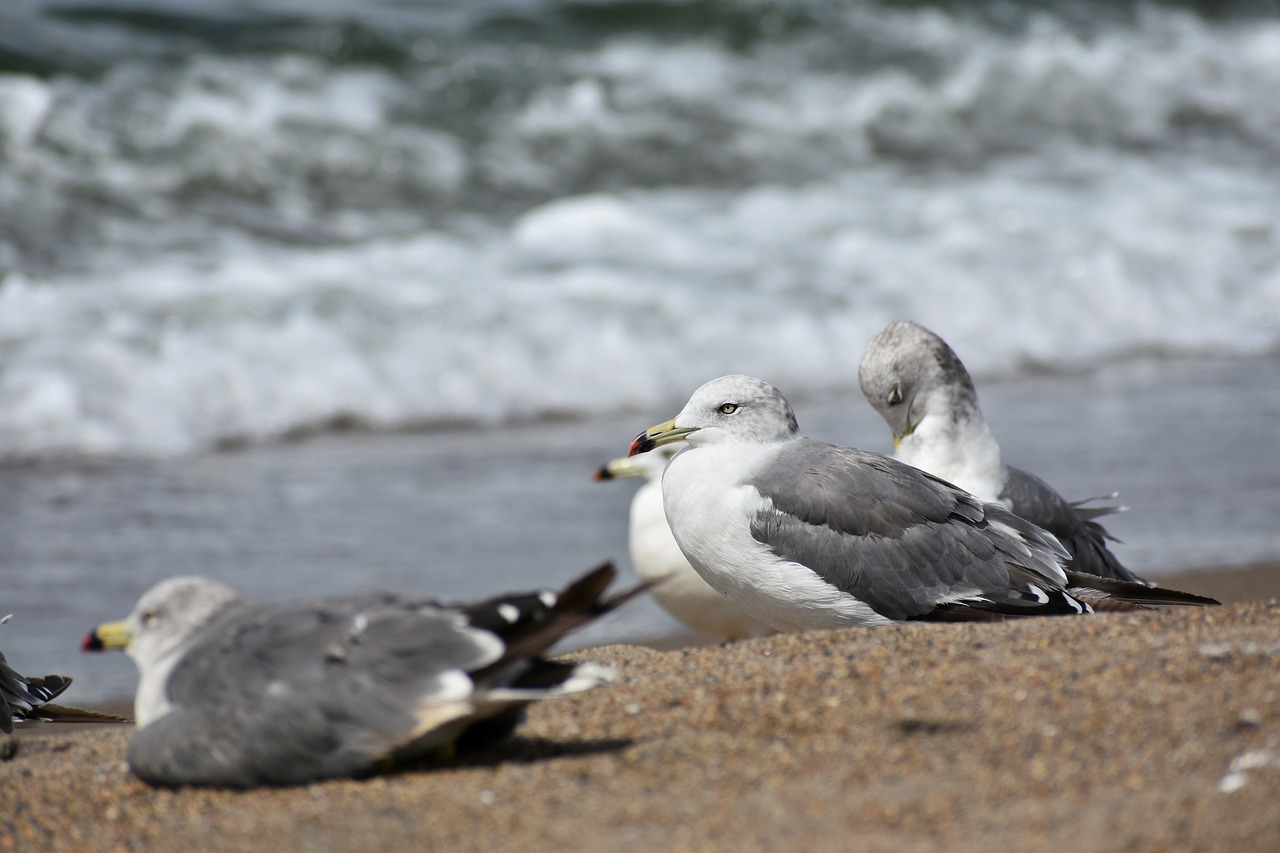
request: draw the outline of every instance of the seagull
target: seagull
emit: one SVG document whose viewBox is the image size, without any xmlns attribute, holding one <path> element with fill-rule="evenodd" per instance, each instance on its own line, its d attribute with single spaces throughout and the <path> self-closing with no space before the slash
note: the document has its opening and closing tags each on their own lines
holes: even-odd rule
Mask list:
<svg viewBox="0 0 1280 853">
<path fill-rule="evenodd" d="M 58 675 L 39 677 L 23 676 L 9 665 L 4 655 L 0 652 L 0 731 L 12 734 L 14 721 L 38 720 L 43 718 L 41 708 L 66 690 L 71 684 L 71 678 Z M 0 624 L 8 622 L 12 615 L 0 618 Z"/>
<path fill-rule="evenodd" d="M 958 356 L 939 336 L 911 321 L 896 321 L 874 336 L 862 357 L 858 373 L 861 389 L 873 408 L 884 418 L 893 433 L 896 458 L 963 488 L 986 502 L 999 502 L 1019 516 L 1053 533 L 1072 556 L 1071 569 L 1097 576 L 1138 583 L 1146 583 L 1123 565 L 1106 544 L 1110 534 L 1093 518 L 1121 508 L 1086 506 L 1089 500 L 1073 504 L 1037 476 L 1003 463 L 1000 447 L 980 411 L 975 386 Z"/>
<path fill-rule="evenodd" d="M 723 642 L 772 634 L 772 629 L 747 615 L 729 602 L 726 597 L 712 588 L 694 571 L 673 537 L 664 512 L 661 485 L 662 475 L 676 448 L 668 447 L 631 457 L 614 459 L 595 473 L 596 481 L 643 477 L 644 482 L 636 492 L 630 507 L 629 520 L 629 548 L 633 567 L 641 580 L 651 584 L 650 593 L 660 606 L 686 626 Z"/>
<path fill-rule="evenodd" d="M 596 664 L 552 662 L 539 655 L 567 632 L 609 612 L 644 589 L 640 586 L 606 598 L 603 593 L 616 574 L 606 563 L 561 590 L 506 595 L 471 604 L 453 604 L 386 593 L 270 604 L 249 604 L 230 586 L 209 578 L 188 576 L 166 579 L 145 592 L 126 620 L 100 625 L 84 641 L 84 650 L 124 649 L 141 672 L 135 703 L 137 730 L 127 750 L 128 765 L 139 778 L 155 786 L 201 785 L 238 788 L 306 783 L 326 778 L 367 775 L 461 746 L 491 741 L 511 733 L 523 708 L 533 701 L 580 692 L 613 680 L 610 671 Z"/>
<path fill-rule="evenodd" d="M 681 550 L 704 580 L 753 617 L 782 632 L 850 626 L 876 627 L 907 620 L 954 621 L 1091 612 L 1097 606 L 1133 606 L 1122 594 L 1147 595 L 1147 588 L 1132 583 L 1073 595 L 1062 563 L 1070 557 L 1053 536 L 995 503 L 987 503 L 924 471 L 885 456 L 801 437 L 792 407 L 775 387 L 754 377 L 731 374 L 701 385 L 676 417 L 641 433 L 631 444 L 629 456 L 681 441 L 688 443 L 670 462 L 661 483 L 667 519 Z"/>
</svg>

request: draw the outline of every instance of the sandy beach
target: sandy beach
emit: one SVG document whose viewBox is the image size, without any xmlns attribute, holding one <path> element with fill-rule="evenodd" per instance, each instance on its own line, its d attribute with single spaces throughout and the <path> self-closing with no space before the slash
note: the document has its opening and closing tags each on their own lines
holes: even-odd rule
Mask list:
<svg viewBox="0 0 1280 853">
<path fill-rule="evenodd" d="M 133 726 L 47 725 L 23 728 L 0 744 L 0 850 L 344 849 L 529 850 L 929 849 L 1264 850 L 1280 843 L 1280 566 L 1253 566 L 1165 580 L 1235 602 L 1223 607 L 967 625 L 920 625 L 782 636 L 726 646 L 667 650 L 613 645 L 580 654 L 615 666 L 620 678 L 614 687 L 533 707 L 513 740 L 500 747 L 384 777 L 246 792 L 152 789 L 130 776 L 122 757 Z"/>
<path fill-rule="evenodd" d="M 149 788 L 124 763 L 132 722 L 33 722 L 0 737 L 0 853 L 8 851 L 789 851 L 1280 851 L 1280 165 L 1280 18 L 1264 3 L 729 2 L 387 0 L 0 0 L 0 621 L 0 649 L 16 672 L 72 678 L 61 704 L 130 715 L 138 673 L 128 656 L 81 654 L 86 631 L 126 616 L 154 583 L 183 573 L 213 577 L 261 603 L 386 591 L 458 602 L 557 587 L 610 559 L 624 588 L 638 578 L 628 522 L 638 479 L 594 480 L 642 431 L 676 416 L 700 385 L 726 373 L 759 376 L 786 394 L 803 436 L 885 454 L 898 446 L 858 377 L 866 345 L 892 320 L 915 320 L 947 340 L 972 376 L 1001 457 L 1099 514 L 1124 566 L 1163 585 L 1219 598 L 1224 605 L 968 625 L 900 625 L 705 645 L 646 595 L 565 639 L 555 653 L 613 666 L 615 684 L 531 708 L 510 741 L 382 776 L 252 792 Z"/>
</svg>

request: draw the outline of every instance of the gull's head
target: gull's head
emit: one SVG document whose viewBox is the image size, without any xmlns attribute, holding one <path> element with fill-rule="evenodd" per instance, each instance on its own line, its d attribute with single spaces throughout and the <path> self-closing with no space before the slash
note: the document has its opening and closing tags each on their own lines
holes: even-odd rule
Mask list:
<svg viewBox="0 0 1280 853">
<path fill-rule="evenodd" d="M 131 614 L 125 620 L 101 624 L 85 638 L 82 647 L 84 651 L 124 650 L 142 669 L 174 652 L 219 614 L 242 601 L 241 595 L 229 586 L 208 578 L 193 576 L 180 576 L 161 581 L 143 594 Z"/>
<path fill-rule="evenodd" d="M 667 445 L 648 452 L 640 453 L 634 456 L 613 459 L 595 472 L 593 479 L 597 481 L 630 478 L 643 478 L 649 481 L 659 481 L 670 459 L 678 452 L 679 447 Z"/>
<path fill-rule="evenodd" d="M 959 358 L 941 338 L 924 327 L 909 321 L 895 321 L 887 326 L 872 339 L 862 357 L 858 373 L 861 389 L 871 405 L 889 425 L 896 444 L 913 432 L 930 410 L 932 399 L 945 395 L 969 398 L 976 405 L 976 393 L 972 381 Z"/>
<path fill-rule="evenodd" d="M 696 391 L 675 418 L 646 430 L 633 441 L 629 454 L 633 456 L 676 442 L 685 441 L 695 445 L 727 442 L 770 443 L 788 440 L 798 434 L 798 424 L 790 405 L 778 389 L 763 380 L 743 375 L 728 375 L 707 382 Z"/>
</svg>

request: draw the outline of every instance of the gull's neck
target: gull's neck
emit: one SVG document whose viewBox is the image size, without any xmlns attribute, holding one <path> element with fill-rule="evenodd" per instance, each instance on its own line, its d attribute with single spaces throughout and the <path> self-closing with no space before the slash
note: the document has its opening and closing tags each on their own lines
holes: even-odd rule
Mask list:
<svg viewBox="0 0 1280 853">
<path fill-rule="evenodd" d="M 986 501 L 997 501 L 1003 489 L 1007 474 L 998 443 L 987 426 L 972 392 L 958 394 L 948 388 L 945 392 L 932 394 L 926 402 L 923 416 L 914 431 L 902 439 L 895 453 L 895 458 L 950 482 Z"/>
<path fill-rule="evenodd" d="M 135 722 L 139 729 L 159 719 L 172 710 L 172 705 L 165 691 L 165 687 L 171 672 L 181 656 L 179 645 L 156 658 L 145 661 L 137 660 L 140 675 L 138 688 L 135 697 Z"/>
</svg>

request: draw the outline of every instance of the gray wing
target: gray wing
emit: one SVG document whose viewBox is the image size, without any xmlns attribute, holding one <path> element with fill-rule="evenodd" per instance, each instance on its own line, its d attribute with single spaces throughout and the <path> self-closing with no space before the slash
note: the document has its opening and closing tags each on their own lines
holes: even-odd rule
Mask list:
<svg viewBox="0 0 1280 853">
<path fill-rule="evenodd" d="M 805 439 L 788 445 L 752 482 L 774 505 L 752 520 L 752 535 L 779 556 L 806 566 L 828 582 L 892 619 L 940 618 L 946 613 L 969 608 L 1004 615 L 1081 611 L 1078 603 L 1059 593 L 1066 584 L 1058 559 L 1066 556 L 1051 537 L 995 504 L 985 504 L 965 492 L 918 469 L 883 456 Z"/>
<path fill-rule="evenodd" d="M 128 751 L 129 764 L 141 779 L 162 784 L 204 784 L 243 787 L 259 784 L 286 784 L 366 772 L 421 728 L 415 710 L 422 697 L 443 686 L 450 677 L 492 662 L 501 655 L 502 643 L 488 633 L 467 629 L 462 615 L 429 602 L 410 602 L 388 595 L 294 605 L 245 608 L 207 627 L 170 675 L 166 693 L 177 709 L 138 731 Z"/>
<path fill-rule="evenodd" d="M 1111 538 L 1102 525 L 1090 519 L 1097 513 L 1086 508 L 1082 511 L 1073 505 L 1039 477 L 1017 468 L 1009 467 L 1007 480 L 999 497 L 1010 502 L 1011 509 L 1017 515 L 1054 534 L 1072 556 L 1071 569 L 1101 577 L 1139 583 L 1145 582 L 1123 566 L 1107 546 L 1106 540 Z"/>
<path fill-rule="evenodd" d="M 166 693 L 177 709 L 138 731 L 127 752 L 130 766 L 139 777 L 156 784 L 196 784 L 245 787 L 261 784 L 291 784 L 338 776 L 359 775 L 451 742 L 483 743 L 510 733 L 523 706 L 577 679 L 573 692 L 585 688 L 580 672 L 591 665 L 548 661 L 538 656 L 569 631 L 611 611 L 644 591 L 643 585 L 605 597 L 617 570 L 606 562 L 560 590 L 506 595 L 471 604 L 444 604 L 428 600 L 406 600 L 390 594 L 238 609 L 204 628 L 169 677 Z"/>
</svg>

